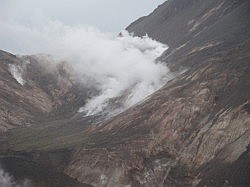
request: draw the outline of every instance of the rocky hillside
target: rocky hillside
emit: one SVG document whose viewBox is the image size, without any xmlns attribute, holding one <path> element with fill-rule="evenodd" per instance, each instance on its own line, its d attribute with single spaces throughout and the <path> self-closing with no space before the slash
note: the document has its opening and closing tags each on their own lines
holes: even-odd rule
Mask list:
<svg viewBox="0 0 250 187">
<path fill-rule="evenodd" d="M 249 52 L 250 42 L 240 45 L 220 56 L 208 58 L 206 62 L 197 68 L 193 68 L 169 83 L 143 103 L 127 111 L 107 122 L 93 131 L 87 133 L 90 137 L 85 145 L 76 151 L 66 173 L 94 186 L 100 185 L 100 178 L 105 178 L 102 182 L 108 186 L 122 186 L 128 184 L 132 186 L 184 186 L 249 186 L 249 150 L 247 150 L 250 140 L 249 90 L 250 78 Z M 236 168 L 233 172 L 231 168 Z"/>
<path fill-rule="evenodd" d="M 1 108 L 0 113 L 1 117 L 0 122 L 0 133 L 17 126 L 28 126 L 41 121 L 45 119 L 48 120 L 55 117 L 59 118 L 65 114 L 70 115 L 71 112 L 75 112 L 84 104 L 86 100 L 91 94 L 91 89 L 83 85 L 72 72 L 73 72 L 72 68 L 63 62 L 55 63 L 51 57 L 43 55 L 18 57 L 3 51 L 0 51 L 0 71 L 1 78 L 0 83 L 1 87 L 0 98 L 0 106 Z"/>
<path fill-rule="evenodd" d="M 159 7 L 149 16 L 141 18 L 130 25 L 127 29 L 137 35 L 142 36 L 146 34 L 153 38 L 169 45 L 170 49 L 162 55 L 161 60 L 165 61 L 173 70 L 188 69 L 185 73 L 169 83 L 163 88 L 151 96 L 148 100 L 105 123 L 94 132 L 88 143 L 75 152 L 73 159 L 66 171 L 69 175 L 94 186 L 122 186 L 126 185 L 137 186 L 246 186 L 250 185 L 249 176 L 249 152 L 248 147 L 250 140 L 250 117 L 249 113 L 250 85 L 250 55 L 249 51 L 250 47 L 249 16 L 250 5 L 249 1 L 229 1 L 169 0 Z"/>
<path fill-rule="evenodd" d="M 182 0 L 169 0 L 158 7 L 155 11 L 148 16 L 139 19 L 126 28 L 128 31 L 140 36 L 147 34 L 153 38 L 169 45 L 170 49 L 166 51 L 162 58 L 164 60 L 169 63 L 169 67 L 178 68 L 181 66 L 187 66 L 189 67 L 204 62 L 209 57 L 215 53 L 225 50 L 227 51 L 244 41 L 248 40 L 250 33 L 249 28 L 250 6 L 248 0 L 231 0 L 227 1 L 223 0 L 211 0 L 205 2 L 201 0 L 190 0 L 186 1 Z"/>
<path fill-rule="evenodd" d="M 47 119 L 29 127 L 17 128 L 9 131 L 0 139 L 1 145 L 1 157 L 5 159 L 14 158 L 20 158 L 38 165 L 45 165 L 91 186 L 116 187 L 161 187 L 206 186 L 217 187 L 246 187 L 250 185 L 250 154 L 249 150 L 250 138 L 250 14 L 250 2 L 246 0 L 213 0 L 209 1 L 195 0 L 168 0 L 151 14 L 136 21 L 129 26 L 127 30 L 139 36 L 147 34 L 151 37 L 171 46 L 160 58 L 174 71 L 185 70 L 185 72 L 171 81 L 144 101 L 120 114 L 105 121 L 96 123 L 96 116 L 88 117 L 75 117 L 71 112 L 76 110 L 88 95 L 86 89 L 75 90 L 83 87 L 73 87 L 77 84 L 71 80 L 70 75 L 61 85 L 60 75 L 65 73 L 58 66 L 52 74 L 44 76 L 49 78 L 44 78 L 38 63 L 27 63 L 26 68 L 32 68 L 22 75 L 26 81 L 24 85 L 20 84 L 9 71 L 9 63 L 16 64 L 23 64 L 27 59 L 37 62 L 37 57 L 25 57 L 19 58 L 1 51 L 1 89 L 1 105 L 15 114 L 11 116 L 21 116 L 16 121 L 31 119 L 38 120 L 37 116 Z M 10 128 L 21 123 L 8 122 L 12 119 L 3 113 L 1 117 L 1 127 Z M 65 110 L 64 105 L 72 106 L 71 110 Z M 53 116 L 46 118 L 44 114 Z M 10 166 L 6 162 L 6 169 Z M 35 91 L 39 89 L 39 94 Z"/>
</svg>

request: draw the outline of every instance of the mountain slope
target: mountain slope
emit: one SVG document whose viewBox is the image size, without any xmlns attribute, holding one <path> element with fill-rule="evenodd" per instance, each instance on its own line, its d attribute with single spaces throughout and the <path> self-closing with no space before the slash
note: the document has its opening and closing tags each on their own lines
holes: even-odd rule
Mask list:
<svg viewBox="0 0 250 187">
<path fill-rule="evenodd" d="M 211 186 L 222 186 L 226 180 L 229 185 L 239 186 L 242 180 L 248 181 L 248 170 L 241 168 L 235 173 L 245 173 L 240 180 L 233 181 L 233 175 L 223 176 L 224 181 L 217 181 L 216 175 L 211 172 L 207 173 L 207 170 L 217 170 L 220 163 L 225 168 L 236 161 L 245 151 L 250 141 L 249 88 L 249 73 L 250 68 L 249 63 L 250 58 L 249 51 L 250 44 L 249 42 L 240 50 L 244 49 L 239 57 L 238 45 L 235 50 L 227 52 L 223 57 L 212 58 L 198 68 L 191 69 L 165 86 L 146 101 L 114 118 L 95 130 L 87 133 L 90 138 L 83 148 L 76 151 L 72 161 L 66 172 L 73 177 L 96 186 L 96 181 L 103 173 L 112 182 L 116 178 L 116 183 L 108 183 L 108 186 L 118 186 L 122 181 L 133 186 L 158 186 L 160 182 L 166 186 L 189 186 L 197 180 L 201 180 L 201 184 L 206 184 L 201 176 L 205 176 L 210 179 Z M 94 175 L 94 179 L 87 176 Z M 247 186 L 246 182 L 240 186 Z M 212 162 L 218 162 L 215 166 Z"/>
<path fill-rule="evenodd" d="M 130 25 L 127 29 L 135 34 L 140 36 L 146 33 L 150 36 L 171 46 L 160 58 L 173 70 L 185 69 L 184 73 L 171 81 L 144 101 L 116 116 L 108 120 L 97 123 L 95 116 L 88 118 L 76 118 L 72 117 L 55 119 L 29 127 L 13 129 L 8 132 L 2 141 L 2 157 L 20 157 L 31 162 L 49 166 L 74 178 L 81 182 L 95 186 L 129 186 L 133 187 L 172 186 L 209 186 L 213 187 L 229 186 L 242 187 L 249 186 L 250 102 L 250 24 L 248 20 L 250 5 L 250 1 L 238 0 L 220 1 L 182 0 L 169 0 L 155 10 L 151 15 L 142 18 Z"/>
<path fill-rule="evenodd" d="M 147 34 L 153 38 L 169 45 L 170 49 L 165 52 L 160 59 L 165 61 L 173 70 L 188 69 L 184 74 L 170 82 L 163 88 L 151 96 L 148 100 L 105 123 L 94 131 L 88 143 L 76 152 L 70 165 L 66 172 L 70 175 L 95 186 L 101 183 L 100 176 L 105 176 L 104 186 L 117 186 L 121 185 L 142 186 L 190 186 L 194 185 L 201 186 L 249 186 L 249 167 L 242 167 L 248 163 L 247 148 L 250 142 L 250 117 L 249 113 L 250 83 L 249 71 L 250 65 L 250 52 L 249 13 L 250 3 L 246 1 L 206 1 L 192 0 L 188 1 L 176 0 L 169 0 L 154 11 L 151 15 L 139 19 L 128 27 L 128 31 L 140 36 Z M 238 168 L 233 172 L 224 172 L 228 168 Z"/>
<path fill-rule="evenodd" d="M 84 105 L 86 99 L 90 97 L 92 89 L 85 86 L 74 76 L 70 67 L 65 63 L 55 63 L 50 56 L 28 56 L 18 57 L 0 50 L 0 56 L 1 78 L 0 82 L 1 86 L 0 99 L 1 112 L 0 127 L 0 133 L 17 126 L 27 126 L 46 120 L 47 122 L 49 117 L 50 118 L 62 116 L 78 110 L 80 106 Z"/>
<path fill-rule="evenodd" d="M 250 32 L 249 29 L 249 17 L 250 15 L 249 10 L 250 8 L 249 1 L 245 0 L 231 0 L 227 1 L 223 0 L 213 0 L 205 2 L 201 0 L 168 0 L 148 16 L 139 19 L 126 28 L 128 31 L 140 36 L 147 34 L 153 38 L 169 45 L 170 49 L 166 51 L 162 58 L 164 60 L 170 65 L 168 66 L 175 69 L 181 66 L 187 66 L 196 65 L 198 62 L 201 63 L 210 55 L 216 52 L 229 49 L 245 40 L 249 39 Z M 185 54 L 197 52 L 190 56 L 187 61 Z"/>
</svg>

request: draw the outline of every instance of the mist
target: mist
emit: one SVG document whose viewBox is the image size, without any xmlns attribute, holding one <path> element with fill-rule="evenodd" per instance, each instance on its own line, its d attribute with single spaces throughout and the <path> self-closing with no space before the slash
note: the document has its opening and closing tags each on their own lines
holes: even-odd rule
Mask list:
<svg viewBox="0 0 250 187">
<path fill-rule="evenodd" d="M 110 33 L 100 31 L 96 28 L 84 25 L 70 26 L 56 20 L 48 20 L 44 23 L 42 22 L 27 25 L 14 23 L 0 23 L 2 37 L 0 39 L 4 48 L 12 52 L 23 55 L 32 54 L 50 54 L 55 58 L 55 62 L 63 60 L 69 63 L 85 84 L 91 84 L 101 93 L 88 101 L 86 105 L 80 108 L 78 112 L 84 112 L 88 115 L 98 114 L 107 107 L 110 99 L 123 96 L 124 102 L 118 111 L 121 111 L 137 103 L 158 89 L 168 81 L 172 76 L 168 68 L 161 62 L 156 62 L 156 60 L 168 47 L 161 43 L 151 39 L 146 36 L 142 38 L 132 36 L 125 31 L 121 31 L 121 36 L 114 35 Z M 21 76 L 13 73 L 13 75 L 20 79 Z M 26 82 L 22 79 L 21 84 Z M 4 42 L 5 38 L 9 41 Z"/>
<path fill-rule="evenodd" d="M 10 64 L 9 66 L 9 70 L 14 79 L 16 79 L 17 82 L 23 86 L 25 83 L 25 81 L 22 77 L 21 67 L 13 65 L 14 64 Z"/>
<path fill-rule="evenodd" d="M 21 182 L 14 181 L 16 180 L 8 173 L 3 170 L 1 166 L 0 167 L 0 186 L 3 187 L 29 187 L 30 185 L 30 181 L 28 180 L 24 180 Z"/>
</svg>

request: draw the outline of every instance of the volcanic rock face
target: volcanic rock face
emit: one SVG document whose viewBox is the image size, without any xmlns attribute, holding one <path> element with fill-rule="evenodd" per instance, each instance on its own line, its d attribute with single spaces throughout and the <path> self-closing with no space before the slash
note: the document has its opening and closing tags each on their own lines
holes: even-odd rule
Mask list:
<svg viewBox="0 0 250 187">
<path fill-rule="evenodd" d="M 190 186 L 203 178 L 199 176 L 207 175 L 206 165 L 218 161 L 222 165 L 229 165 L 238 159 L 245 152 L 250 141 L 250 119 L 248 106 L 249 102 L 249 57 L 241 60 L 242 56 L 249 56 L 249 51 L 244 49 L 239 57 L 238 45 L 235 51 L 231 51 L 224 56 L 224 62 L 218 62 L 221 58 L 212 58 L 198 68 L 190 70 L 168 84 L 143 103 L 127 111 L 102 125 L 94 134 L 86 146 L 75 153 L 73 160 L 66 172 L 70 175 L 95 186 L 101 175 L 107 176 L 107 186 L 116 186 L 128 183 L 134 186 L 157 186 L 161 184 L 165 186 Z M 212 178 L 211 186 L 222 186 L 226 180 L 229 185 L 239 185 L 238 181 L 231 181 L 232 176 L 223 176 L 224 180 L 219 182 Z M 249 170 L 240 167 L 237 172 L 245 173 L 240 180 L 247 180 Z M 209 170 L 217 169 L 216 163 Z M 250 47 L 248 42 L 245 49 Z M 210 171 L 210 175 L 216 176 Z M 108 183 L 110 181 L 118 183 Z M 240 63 L 240 67 L 236 62 Z"/>
<path fill-rule="evenodd" d="M 250 62 L 250 49 L 249 17 L 250 3 L 246 1 L 202 1 L 192 0 L 188 1 L 174 0 L 169 0 L 154 11 L 151 15 L 141 18 L 129 26 L 127 30 L 137 35 L 142 36 L 146 34 L 155 39 L 168 44 L 171 48 L 160 57 L 174 70 L 189 69 L 185 73 L 172 81 L 141 104 L 130 109 L 105 123 L 90 134 L 90 138 L 83 148 L 76 151 L 70 165 L 66 170 L 68 174 L 94 186 L 205 186 L 249 186 L 249 167 L 245 167 L 249 162 L 249 154 L 247 150 L 250 140 L 250 119 L 249 110 L 250 88 Z M 226 171 L 234 168 L 234 172 Z"/>
<path fill-rule="evenodd" d="M 83 91 L 74 91 L 79 88 L 66 72 L 61 78 L 62 72 L 58 66 L 53 74 L 47 73 L 43 77 L 37 58 L 31 57 L 22 57 L 22 60 L 29 60 L 34 62 L 26 66 L 30 71 L 23 70 L 22 77 L 25 82 L 22 86 L 8 70 L 8 63 L 1 63 L 1 89 L 1 107 L 9 108 L 13 103 L 16 107 L 10 110 L 18 119 L 11 118 L 5 113 L 1 114 L 1 126 L 10 129 L 15 120 L 39 119 L 34 114 L 53 114 L 54 119 L 48 118 L 49 123 L 43 123 L 27 128 L 11 130 L 2 141 L 5 145 L 3 155 L 21 156 L 30 161 L 49 165 L 79 181 L 94 186 L 121 187 L 196 186 L 230 186 L 245 187 L 250 185 L 249 151 L 250 135 L 250 24 L 250 2 L 246 0 L 213 0 L 209 1 L 195 0 L 168 0 L 151 14 L 136 21 L 127 28 L 128 31 L 140 36 L 146 34 L 155 39 L 168 44 L 170 48 L 160 57 L 173 71 L 186 71 L 174 79 L 141 103 L 112 118 L 102 122 L 96 123 L 96 116 L 81 118 L 69 115 L 76 107 L 78 103 L 83 104 L 85 100 L 78 100 L 89 96 Z M 1 59 L 5 61 L 13 60 L 12 64 L 17 63 L 20 67 L 24 67 L 18 58 L 2 52 Z M 51 159 L 51 152 L 55 155 L 61 155 L 56 164 L 52 164 L 55 159 Z M 71 116 L 66 119 L 57 118 L 63 113 Z M 24 102 L 20 102 L 17 96 L 27 98 Z M 65 110 L 65 105 L 72 106 L 72 110 Z"/>
<path fill-rule="evenodd" d="M 84 104 L 89 90 L 83 87 L 79 81 L 72 75 L 72 69 L 64 63 L 53 63 L 51 58 L 47 56 L 30 56 L 18 57 L 2 51 L 0 51 L 1 80 L 0 81 L 1 88 L 0 105 L 1 109 L 0 129 L 0 133 L 17 126 L 28 126 L 45 118 L 67 113 L 78 110 L 80 106 Z"/>
<path fill-rule="evenodd" d="M 128 31 L 140 36 L 147 34 L 151 37 L 157 40 L 168 44 L 170 48 L 162 57 L 169 65 L 169 67 L 176 68 L 180 66 L 190 66 L 199 64 L 203 62 L 211 55 L 216 52 L 229 49 L 243 41 L 247 40 L 249 37 L 249 2 L 246 0 L 231 0 L 227 1 L 223 0 L 213 0 L 205 2 L 201 0 L 190 0 L 186 1 L 182 0 L 169 0 L 158 7 L 155 11 L 148 16 L 139 19 L 126 28 Z"/>
</svg>

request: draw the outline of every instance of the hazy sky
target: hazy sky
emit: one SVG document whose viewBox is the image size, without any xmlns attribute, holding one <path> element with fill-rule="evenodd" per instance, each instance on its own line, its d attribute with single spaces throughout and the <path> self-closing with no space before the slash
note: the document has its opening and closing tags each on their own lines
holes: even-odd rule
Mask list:
<svg viewBox="0 0 250 187">
<path fill-rule="evenodd" d="M 42 24 L 41 20 L 51 19 L 54 20 L 59 20 L 65 24 L 72 25 L 91 25 L 96 27 L 103 31 L 107 31 L 115 33 L 119 31 L 124 28 L 133 21 L 142 16 L 148 14 L 154 10 L 157 6 L 164 2 L 164 0 L 1 0 L 0 13 L 0 21 L 12 21 L 20 23 L 28 24 L 30 20 L 37 20 L 38 24 Z"/>
</svg>

